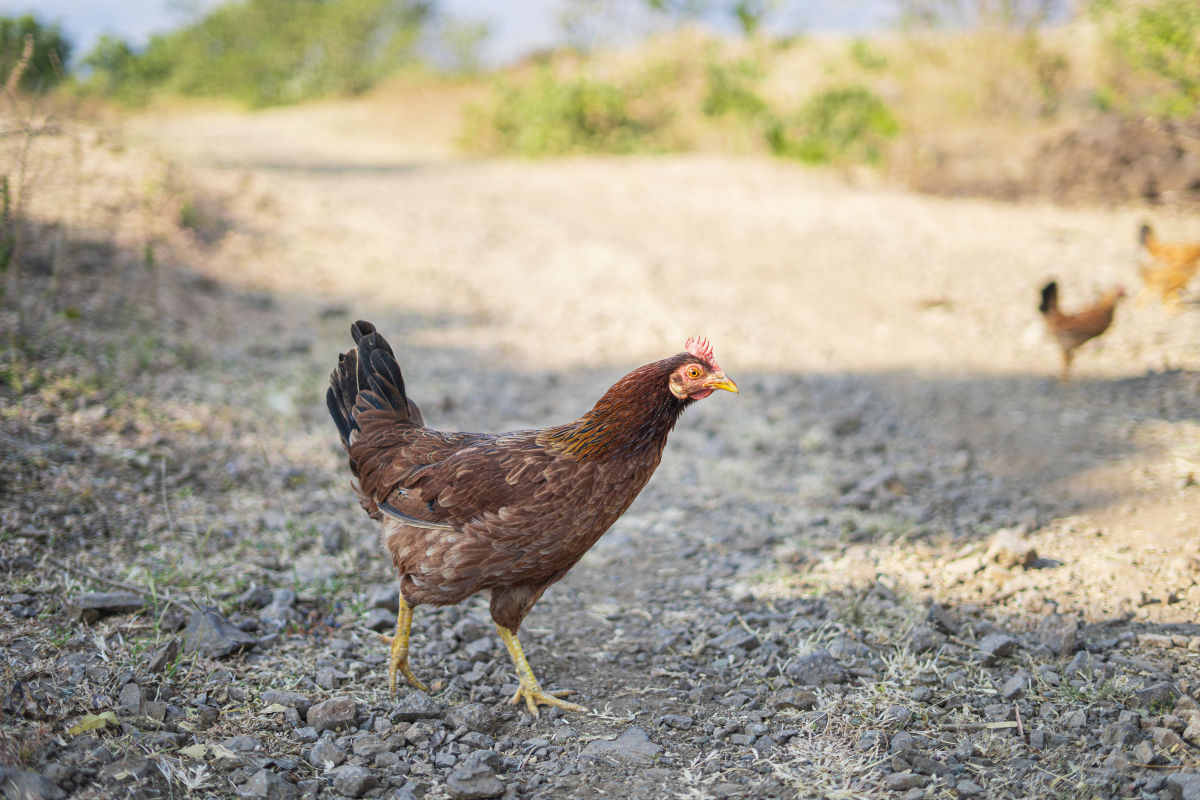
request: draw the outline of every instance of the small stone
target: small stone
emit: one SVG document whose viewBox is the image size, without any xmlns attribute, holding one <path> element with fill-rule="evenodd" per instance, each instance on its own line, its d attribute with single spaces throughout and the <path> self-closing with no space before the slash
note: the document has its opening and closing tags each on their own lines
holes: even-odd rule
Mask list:
<svg viewBox="0 0 1200 800">
<path fill-rule="evenodd" d="M 235 600 L 238 605 L 255 609 L 260 609 L 270 604 L 273 595 L 269 588 L 252 585 Z"/>
<path fill-rule="evenodd" d="M 735 628 L 726 632 L 707 642 L 706 647 L 713 649 L 726 651 L 735 650 L 753 651 L 759 647 L 761 643 L 757 636 L 747 631 Z"/>
<path fill-rule="evenodd" d="M 1008 569 L 1018 566 L 1028 566 L 1038 559 L 1035 547 L 1024 539 L 1022 533 L 1015 529 L 999 529 L 994 536 L 985 555 L 985 559 Z"/>
<path fill-rule="evenodd" d="M 969 797 L 982 794 L 984 790 L 980 785 L 970 780 L 961 780 L 956 784 L 955 789 L 959 797 Z"/>
<path fill-rule="evenodd" d="M 946 635 L 937 631 L 930 627 L 923 625 L 914 628 L 910 634 L 907 646 L 912 653 L 919 654 L 935 650 L 947 642 Z"/>
<path fill-rule="evenodd" d="M 1075 616 L 1064 614 L 1050 614 L 1040 621 L 1037 632 L 1038 641 L 1051 649 L 1056 656 L 1063 656 L 1073 651 L 1077 640 L 1078 622 Z"/>
<path fill-rule="evenodd" d="M 310 699 L 305 695 L 295 692 L 276 690 L 266 690 L 262 694 L 260 699 L 265 706 L 276 705 L 296 709 L 301 718 L 305 719 L 312 704 Z"/>
<path fill-rule="evenodd" d="M 867 730 L 862 735 L 856 744 L 855 749 L 861 751 L 873 750 L 886 748 L 887 744 L 887 739 L 883 732 L 878 730 Z"/>
<path fill-rule="evenodd" d="M 1019 673 L 1008 680 L 1003 686 L 1000 691 L 1000 696 L 1002 700 L 1009 701 L 1014 701 L 1023 698 L 1030 679 L 1027 674 Z"/>
<path fill-rule="evenodd" d="M 302 727 L 294 729 L 291 733 L 291 738 L 297 742 L 310 744 L 315 743 L 318 739 L 318 735 L 313 727 Z"/>
<path fill-rule="evenodd" d="M 233 752 L 250 752 L 261 749 L 263 744 L 257 739 L 247 735 L 238 735 L 221 741 L 221 745 Z"/>
<path fill-rule="evenodd" d="M 1167 776 L 1165 798 L 1169 800 L 1200 800 L 1200 774 L 1190 773 L 1181 774 L 1177 773 Z"/>
<path fill-rule="evenodd" d="M 832 684 L 841 684 L 846 682 L 848 675 L 827 650 L 821 649 L 801 658 L 789 665 L 787 669 L 787 674 L 800 684 L 818 686 Z"/>
<path fill-rule="evenodd" d="M 588 743 L 580 754 L 580 761 L 586 758 L 614 759 L 630 762 L 649 762 L 661 754 L 662 748 L 650 740 L 647 733 L 642 728 L 632 727 L 612 741 L 595 740 Z"/>
<path fill-rule="evenodd" d="M 342 697 L 329 699 L 313 706 L 308 710 L 306 719 L 309 725 L 315 729 L 319 734 L 327 730 L 347 729 L 355 725 L 357 718 L 357 707 L 353 699 Z"/>
<path fill-rule="evenodd" d="M 694 723 L 693 718 L 685 716 L 675 715 L 666 715 L 661 718 L 663 723 L 672 728 L 679 730 L 690 730 Z"/>
<path fill-rule="evenodd" d="M 336 521 L 325 526 L 321 532 L 321 546 L 323 551 L 329 555 L 337 555 L 346 546 L 346 533 L 342 525 Z"/>
<path fill-rule="evenodd" d="M 985 636 L 980 640 L 978 654 L 979 659 L 983 666 L 992 666 L 1000 660 L 1008 656 L 1015 650 L 1017 643 L 1015 638 L 1006 634 L 990 634 Z"/>
<path fill-rule="evenodd" d="M 62 800 L 67 796 L 65 792 L 57 786 L 48 778 L 35 772 L 22 770 L 17 768 L 5 765 L 0 767 L 0 793 L 11 800 Z"/>
<path fill-rule="evenodd" d="M 355 739 L 352 748 L 354 755 L 367 759 L 372 760 L 380 753 L 390 751 L 390 745 L 378 736 L 371 734 Z"/>
<path fill-rule="evenodd" d="M 269 509 L 262 512 L 260 516 L 260 525 L 262 529 L 274 531 L 282 530 L 286 527 L 287 517 L 285 513 L 279 510 Z"/>
<path fill-rule="evenodd" d="M 1074 656 L 1068 664 L 1065 670 L 1065 677 L 1072 678 L 1079 675 L 1085 679 L 1091 678 L 1095 672 L 1101 669 L 1101 666 L 1092 654 L 1085 650 L 1080 650 Z"/>
<path fill-rule="evenodd" d="M 345 765 L 335 769 L 333 773 L 333 787 L 339 794 L 352 798 L 357 798 L 376 786 L 376 778 L 370 770 L 360 766 Z"/>
<path fill-rule="evenodd" d="M 270 628 L 276 630 L 284 628 L 291 622 L 300 620 L 300 615 L 293 607 L 296 600 L 296 595 L 294 590 L 283 588 L 273 590 L 271 603 L 262 609 L 259 615 L 260 621 Z"/>
<path fill-rule="evenodd" d="M 1172 635 L 1152 634 L 1147 633 L 1137 635 L 1137 642 L 1140 647 L 1149 647 L 1170 648 L 1175 646 Z"/>
<path fill-rule="evenodd" d="M 1119 749 L 1124 749 L 1130 747 L 1140 739 L 1139 730 L 1130 724 L 1117 722 L 1107 725 L 1103 730 L 1099 740 L 1104 746 Z"/>
<path fill-rule="evenodd" d="M 259 770 L 237 790 L 237 795 L 248 800 L 289 800 L 298 796 L 297 788 L 281 776 L 264 768 Z"/>
<path fill-rule="evenodd" d="M 150 672 L 155 674 L 164 672 L 170 665 L 174 663 L 179 653 L 180 645 L 177 639 L 172 638 L 168 640 L 166 644 L 154 651 L 147 660 L 147 668 Z"/>
<path fill-rule="evenodd" d="M 1064 721 L 1064 725 L 1068 728 L 1076 730 L 1085 728 L 1087 724 L 1087 717 L 1084 710 L 1078 709 L 1067 715 Z"/>
<path fill-rule="evenodd" d="M 475 641 L 489 634 L 492 628 L 486 624 L 472 617 L 466 617 L 454 625 L 453 631 L 458 640 L 464 642 Z"/>
<path fill-rule="evenodd" d="M 258 642 L 255 638 L 237 628 L 214 608 L 193 611 L 187 626 L 185 652 L 189 654 L 199 652 L 202 657 L 211 658 L 220 658 L 252 648 Z"/>
<path fill-rule="evenodd" d="M 318 670 L 315 680 L 317 686 L 328 691 L 335 691 L 340 688 L 340 683 L 337 672 L 331 667 L 325 667 Z"/>
<path fill-rule="evenodd" d="M 396 626 L 396 612 L 385 609 L 375 608 L 368 611 L 364 618 L 363 624 L 367 629 L 379 632 L 391 631 Z"/>
<path fill-rule="evenodd" d="M 455 767 L 446 780 L 446 787 L 451 797 L 457 800 L 484 800 L 501 796 L 505 789 L 503 782 L 497 777 L 493 769 L 473 757 Z"/>
<path fill-rule="evenodd" d="M 889 745 L 889 752 L 894 753 L 901 753 L 916 748 L 916 738 L 911 734 L 904 731 L 900 731 L 893 736 Z"/>
<path fill-rule="evenodd" d="M 1045 749 L 1046 745 L 1046 732 L 1041 729 L 1032 731 L 1029 735 L 1029 744 L 1031 748 L 1037 751 L 1041 751 Z"/>
<path fill-rule="evenodd" d="M 111 593 L 92 593 L 81 595 L 68 603 L 67 615 L 70 620 L 89 624 L 105 616 L 133 613 L 142 610 L 145 606 L 145 600 L 141 596 L 127 592 L 115 592 Z"/>
<path fill-rule="evenodd" d="M 466 661 L 474 663 L 485 662 L 491 659 L 491 654 L 495 648 L 495 644 L 491 638 L 485 636 L 466 645 L 465 649 Z"/>
<path fill-rule="evenodd" d="M 419 719 L 440 717 L 442 713 L 441 707 L 425 693 L 418 690 L 411 691 L 399 701 L 393 705 L 391 716 L 392 722 L 411 722 Z"/>
<path fill-rule="evenodd" d="M 1140 764 L 1154 765 L 1158 763 L 1158 759 L 1153 746 L 1150 742 L 1142 741 L 1135 745 L 1132 751 L 1135 761 Z"/>
<path fill-rule="evenodd" d="M 143 713 L 144 697 L 142 690 L 137 684 L 132 683 L 128 683 L 121 690 L 118 697 L 118 704 L 129 713 L 133 715 L 140 715 Z"/>
<path fill-rule="evenodd" d="M 399 611 L 399 592 L 396 584 L 386 584 L 373 587 L 366 598 L 366 608 L 385 610 L 391 613 L 393 624 Z"/>
<path fill-rule="evenodd" d="M 926 617 L 926 625 L 936 629 L 947 635 L 958 635 L 959 631 L 959 626 L 957 622 L 953 617 L 943 606 L 935 602 L 930 604 Z"/>
<path fill-rule="evenodd" d="M 924 776 L 910 772 L 901 772 L 884 776 L 883 781 L 885 788 L 894 791 L 907 791 L 924 786 L 928 779 Z"/>
<path fill-rule="evenodd" d="M 496 716 L 490 708 L 480 703 L 470 703 L 448 710 L 445 716 L 446 721 L 456 728 L 465 727 L 470 731 L 484 733 L 490 733 L 495 730 L 497 723 Z"/>
<path fill-rule="evenodd" d="M 319 739 L 312 749 L 307 759 L 316 768 L 323 769 L 330 765 L 335 767 L 342 764 L 347 758 L 346 752 L 328 739 Z"/>
<path fill-rule="evenodd" d="M 1130 760 L 1120 750 L 1115 750 L 1106 757 L 1102 764 L 1104 768 L 1113 770 L 1120 774 L 1125 774 L 1133 770 Z"/>
<path fill-rule="evenodd" d="M 772 695 L 770 705 L 777 710 L 793 709 L 801 711 L 809 711 L 816 707 L 817 701 L 816 695 L 812 692 L 795 688 L 786 688 Z"/>
<path fill-rule="evenodd" d="M 100 771 L 99 778 L 103 780 L 130 780 L 137 784 L 144 781 L 149 775 L 153 768 L 150 762 L 146 759 L 138 757 L 130 757 L 110 763 Z"/>
<path fill-rule="evenodd" d="M 1151 735 L 1156 745 L 1162 750 L 1173 755 L 1186 749 L 1184 742 L 1176 732 L 1166 727 L 1156 727 L 1151 729 Z"/>
<path fill-rule="evenodd" d="M 1148 687 L 1135 690 L 1133 694 L 1136 699 L 1137 706 L 1141 708 L 1151 708 L 1168 709 L 1172 708 L 1178 692 L 1172 684 L 1165 682 L 1161 682 Z"/>
</svg>

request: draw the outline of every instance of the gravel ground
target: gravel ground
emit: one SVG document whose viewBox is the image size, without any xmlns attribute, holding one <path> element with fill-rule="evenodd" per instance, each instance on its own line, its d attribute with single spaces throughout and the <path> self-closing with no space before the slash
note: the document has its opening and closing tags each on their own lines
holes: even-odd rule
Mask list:
<svg viewBox="0 0 1200 800">
<path fill-rule="evenodd" d="M 138 149 L 88 151 L 94 175 L 130 175 L 125 183 L 89 184 L 88 221 L 55 279 L 36 268 L 54 233 L 39 229 L 25 271 L 29 314 L 54 281 L 54 330 L 8 354 L 0 410 L 0 639 L 4 701 L 0 784 L 8 797 L 709 797 L 1198 797 L 1200 573 L 1194 467 L 1199 440 L 1194 311 L 1175 318 L 1128 303 L 1109 337 L 1079 357 L 1080 380 L 1063 388 L 1053 380 L 1057 354 L 1036 336 L 1037 282 L 1054 273 L 1073 304 L 1112 279 L 1133 285 L 1135 210 L 1100 211 L 942 200 L 844 184 L 775 162 L 691 158 L 542 164 L 453 162 L 380 146 L 343 161 L 258 119 L 177 167 L 157 164 Z M 589 555 L 537 605 L 520 633 L 543 685 L 573 689 L 592 714 L 526 713 L 505 703 L 516 677 L 479 600 L 450 610 L 417 609 L 413 666 L 432 691 L 388 697 L 384 647 L 374 635 L 394 622 L 395 590 L 371 525 L 350 497 L 346 467 L 322 401 L 324 379 L 357 316 L 373 320 L 397 346 L 410 389 L 434 427 L 498 431 L 574 419 L 629 368 L 675 351 L 688 333 L 706 333 L 742 394 L 708 399 L 684 416 L 650 487 Z M 137 197 L 148 173 L 165 188 L 143 219 L 106 197 Z M 147 218 L 157 224 L 158 277 L 147 282 L 141 243 Z M 162 122 L 139 129 L 177 149 Z"/>
</svg>

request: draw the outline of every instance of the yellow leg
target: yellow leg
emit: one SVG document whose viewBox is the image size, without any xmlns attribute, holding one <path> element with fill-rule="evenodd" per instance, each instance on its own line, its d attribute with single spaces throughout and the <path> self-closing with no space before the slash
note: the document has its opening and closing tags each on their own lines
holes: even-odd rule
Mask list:
<svg viewBox="0 0 1200 800">
<path fill-rule="evenodd" d="M 530 713 L 535 717 L 539 715 L 538 704 L 554 705 L 565 710 L 581 713 L 587 713 L 587 709 L 581 706 L 563 701 L 559 698 L 573 693 L 571 689 L 552 692 L 543 691 L 526 658 L 517 636 L 512 631 L 497 625 L 498 633 L 504 642 L 515 665 L 520 687 L 509 702 L 513 705 L 517 705 L 523 695 Z"/>
<path fill-rule="evenodd" d="M 401 595 L 399 602 L 399 608 L 395 636 L 380 635 L 380 639 L 391 646 L 391 657 L 389 667 L 389 686 L 391 695 L 395 697 L 397 680 L 396 676 L 398 671 L 404 676 L 410 685 L 422 691 L 429 691 L 427 687 L 416 677 L 409 666 L 408 655 L 410 632 L 413 615 L 412 610 Z"/>
</svg>

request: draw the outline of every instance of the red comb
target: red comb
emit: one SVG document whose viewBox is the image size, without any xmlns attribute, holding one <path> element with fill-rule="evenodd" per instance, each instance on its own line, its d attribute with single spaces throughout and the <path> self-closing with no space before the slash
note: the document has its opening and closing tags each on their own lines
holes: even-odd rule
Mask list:
<svg viewBox="0 0 1200 800">
<path fill-rule="evenodd" d="M 686 351 L 702 361 L 715 371 L 721 371 L 715 359 L 711 345 L 706 338 L 698 337 L 690 337 L 685 344 Z"/>
</svg>

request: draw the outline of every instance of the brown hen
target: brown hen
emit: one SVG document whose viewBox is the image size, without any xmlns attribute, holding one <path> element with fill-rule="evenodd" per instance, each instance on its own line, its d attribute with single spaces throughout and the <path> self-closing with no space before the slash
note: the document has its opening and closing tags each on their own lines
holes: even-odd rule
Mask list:
<svg viewBox="0 0 1200 800">
<path fill-rule="evenodd" d="M 706 340 L 688 339 L 685 352 L 639 368 L 620 380 L 581 418 L 565 425 L 499 434 L 441 432 L 426 427 L 418 406 L 409 398 L 393 350 L 370 322 L 358 321 L 350 328 L 357 347 L 340 356 L 326 399 L 347 453 L 360 505 L 382 525 L 382 540 L 400 577 L 400 606 L 395 637 L 383 637 L 391 644 L 390 687 L 394 695 L 398 671 L 415 687 L 425 689 L 408 664 L 408 642 L 414 607 L 420 604 L 454 605 L 482 591 L 489 596 L 491 614 L 515 664 L 520 686 L 511 703 L 524 699 L 534 715 L 540 703 L 575 711 L 586 710 L 541 689 L 516 637 L 523 619 L 548 587 L 561 579 L 628 508 L 657 468 L 669 433 L 685 408 L 719 388 L 737 393 L 736 384 L 722 373 Z"/>
<path fill-rule="evenodd" d="M 1065 314 L 1059 308 L 1057 282 L 1051 281 L 1042 290 L 1042 299 L 1039 309 L 1045 319 L 1048 331 L 1052 334 L 1062 350 L 1063 362 L 1060 378 L 1063 383 L 1068 381 L 1074 351 L 1087 342 L 1101 335 L 1111 326 L 1117 302 L 1125 296 L 1125 288 L 1117 286 L 1107 292 L 1092 306 L 1074 315 Z"/>
<path fill-rule="evenodd" d="M 1195 275 L 1200 265 L 1200 244 L 1188 243 L 1164 243 L 1159 240 L 1150 225 L 1143 223 L 1139 238 L 1149 262 L 1141 266 L 1140 271 L 1146 292 L 1155 292 L 1165 308 L 1172 314 L 1178 313 L 1182 307 L 1180 293 Z M 1140 304 L 1144 304 L 1144 295 L 1138 299 Z"/>
</svg>

